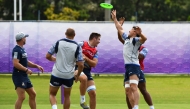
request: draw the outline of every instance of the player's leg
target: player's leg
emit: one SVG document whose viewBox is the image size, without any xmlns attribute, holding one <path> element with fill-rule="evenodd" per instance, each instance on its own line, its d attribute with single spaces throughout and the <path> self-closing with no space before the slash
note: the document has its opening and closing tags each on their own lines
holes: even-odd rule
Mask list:
<svg viewBox="0 0 190 109">
<path fill-rule="evenodd" d="M 63 108 L 65 109 L 69 109 L 70 107 L 70 99 L 71 89 L 73 88 L 69 87 L 71 88 L 65 87 L 64 88 L 64 103 Z"/>
<path fill-rule="evenodd" d="M 29 104 L 31 109 L 36 109 L 36 93 L 33 87 L 31 82 L 30 81 L 28 77 L 27 83 L 25 84 L 27 84 L 26 87 L 26 92 L 28 93 L 29 97 Z"/>
<path fill-rule="evenodd" d="M 15 103 L 15 109 L 21 109 L 23 101 L 24 101 L 25 97 L 25 89 L 20 87 L 18 87 L 17 86 L 16 91 L 18 97 Z"/>
<path fill-rule="evenodd" d="M 50 84 L 49 91 L 50 103 L 51 103 L 52 109 L 57 109 L 57 106 L 56 95 L 59 89 L 59 86 L 51 86 Z"/>
<path fill-rule="evenodd" d="M 132 109 L 132 107 L 129 101 L 129 99 L 126 95 L 126 101 L 128 108 L 128 109 Z"/>
<path fill-rule="evenodd" d="M 129 82 L 127 82 L 129 81 L 125 82 L 125 88 L 126 100 L 126 104 L 127 102 L 128 109 L 132 109 L 133 106 L 134 108 L 134 98 L 132 94 L 132 92 L 130 88 Z"/>
<path fill-rule="evenodd" d="M 79 77 L 80 84 L 79 88 L 80 92 L 80 104 L 86 104 L 85 101 L 86 103 L 85 99 L 85 95 L 87 87 L 87 76 L 82 72 L 80 76 Z M 75 73 L 78 73 L 78 70 L 76 70 Z"/>
<path fill-rule="evenodd" d="M 139 89 L 143 96 L 146 102 L 150 107 L 150 109 L 154 109 L 154 108 L 151 97 L 147 90 L 146 89 L 146 82 L 140 82 L 138 85 Z"/>
<path fill-rule="evenodd" d="M 129 81 L 131 90 L 133 94 L 134 98 L 134 107 L 132 108 L 137 109 L 138 109 L 139 100 L 140 96 L 138 90 L 138 85 L 139 79 L 137 75 L 136 74 L 130 75 L 129 79 L 130 77 L 130 80 Z"/>
<path fill-rule="evenodd" d="M 69 109 L 70 107 L 70 96 L 73 83 L 73 78 L 69 79 L 64 79 L 62 85 L 63 83 L 64 89 L 64 102 L 63 109 Z"/>
<path fill-rule="evenodd" d="M 49 94 L 50 99 L 49 97 L 50 100 L 50 103 L 52 107 L 52 109 L 57 109 L 57 106 L 56 95 L 58 91 L 60 86 L 62 85 L 61 81 L 63 80 L 61 79 L 56 77 L 52 75 L 51 76 L 50 81 Z"/>
<path fill-rule="evenodd" d="M 89 95 L 90 99 L 90 109 L 96 109 L 96 93 L 95 89 L 96 91 L 95 82 L 92 80 L 88 80 L 87 85 L 87 91 Z"/>
<path fill-rule="evenodd" d="M 139 82 L 138 87 L 144 98 L 146 102 L 150 107 L 150 109 L 154 109 L 154 108 L 151 97 L 146 88 L 146 81 L 143 71 L 141 71 L 140 74 Z"/>
<path fill-rule="evenodd" d="M 28 92 L 29 98 L 29 104 L 31 109 L 36 109 L 36 102 L 35 97 L 36 99 L 36 93 L 33 87 L 26 89 L 27 94 Z"/>
</svg>

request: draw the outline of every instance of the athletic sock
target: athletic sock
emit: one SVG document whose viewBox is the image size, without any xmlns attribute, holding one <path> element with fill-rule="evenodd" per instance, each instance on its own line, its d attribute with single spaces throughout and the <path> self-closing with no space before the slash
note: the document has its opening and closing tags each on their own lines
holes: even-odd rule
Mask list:
<svg viewBox="0 0 190 109">
<path fill-rule="evenodd" d="M 136 105 L 132 108 L 135 109 L 139 109 L 138 106 L 139 105 Z"/>
<path fill-rule="evenodd" d="M 82 96 L 81 94 L 80 99 L 81 101 L 79 102 L 84 103 L 85 101 L 85 95 Z"/>
<path fill-rule="evenodd" d="M 55 103 L 53 106 L 52 104 L 52 109 L 57 109 L 57 105 Z"/>
<path fill-rule="evenodd" d="M 150 109 L 154 109 L 154 108 L 153 104 L 151 107 L 150 105 Z"/>
</svg>

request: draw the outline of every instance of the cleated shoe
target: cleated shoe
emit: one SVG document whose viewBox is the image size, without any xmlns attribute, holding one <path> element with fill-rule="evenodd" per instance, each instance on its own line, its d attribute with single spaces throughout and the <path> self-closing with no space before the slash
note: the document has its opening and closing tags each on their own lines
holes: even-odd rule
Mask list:
<svg viewBox="0 0 190 109">
<path fill-rule="evenodd" d="M 88 105 L 84 102 L 85 103 L 80 103 L 80 106 L 84 109 L 90 109 Z"/>
</svg>

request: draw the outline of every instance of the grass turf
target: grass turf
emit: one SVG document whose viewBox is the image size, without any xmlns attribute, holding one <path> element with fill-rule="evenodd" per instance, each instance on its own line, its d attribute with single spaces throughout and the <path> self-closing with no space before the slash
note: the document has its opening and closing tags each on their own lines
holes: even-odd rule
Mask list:
<svg viewBox="0 0 190 109">
<path fill-rule="evenodd" d="M 190 89 L 190 83 L 189 85 L 190 80 L 190 76 L 146 76 L 147 82 L 147 88 L 152 97 L 153 101 L 154 104 L 156 109 L 188 109 L 190 106 L 189 102 L 190 100 L 190 93 L 189 95 Z M 127 106 L 125 102 L 125 97 L 123 85 L 123 76 L 103 76 L 99 75 L 101 76 L 95 76 L 94 79 L 96 84 L 97 90 L 97 109 L 127 109 Z M 40 109 L 44 109 L 51 108 L 49 101 L 49 83 L 50 75 L 44 75 L 38 76 L 35 74 L 31 76 L 30 77 L 30 78 L 32 82 L 37 93 L 36 101 L 37 103 L 37 108 Z M 1 76 L 0 74 L 0 108 L 3 109 L 10 109 L 14 108 L 14 104 L 17 97 L 12 80 L 11 75 L 6 75 L 2 74 Z M 79 83 L 74 83 L 71 95 L 71 108 L 69 109 L 79 109 L 79 97 L 80 99 L 79 92 Z M 148 105 L 145 102 L 142 96 L 141 95 L 139 105 L 140 109 L 148 109 Z M 26 93 L 26 99 L 24 100 L 22 108 L 25 109 L 30 109 L 28 103 L 28 96 Z M 61 101 L 60 92 L 59 90 L 57 97 L 58 104 L 58 108 L 62 108 Z M 86 96 L 87 101 L 88 103 L 88 96 Z"/>
</svg>

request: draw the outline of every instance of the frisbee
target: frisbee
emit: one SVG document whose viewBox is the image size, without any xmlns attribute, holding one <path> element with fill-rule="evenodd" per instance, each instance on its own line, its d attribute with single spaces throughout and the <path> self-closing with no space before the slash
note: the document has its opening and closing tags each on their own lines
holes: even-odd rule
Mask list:
<svg viewBox="0 0 190 109">
<path fill-rule="evenodd" d="M 114 8 L 112 7 L 114 6 L 108 3 L 101 3 L 100 6 L 103 8 L 110 9 Z"/>
</svg>

